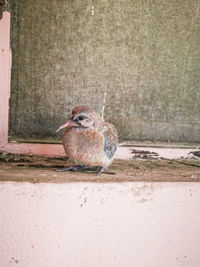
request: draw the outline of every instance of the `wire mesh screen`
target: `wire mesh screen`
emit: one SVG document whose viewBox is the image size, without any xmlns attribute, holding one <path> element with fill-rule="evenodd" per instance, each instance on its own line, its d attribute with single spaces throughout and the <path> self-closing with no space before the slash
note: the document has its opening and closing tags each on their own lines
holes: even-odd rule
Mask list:
<svg viewBox="0 0 200 267">
<path fill-rule="evenodd" d="M 10 138 L 15 139 L 31 139 L 54 140 L 58 138 L 55 131 L 60 124 L 66 120 L 74 106 L 80 105 L 90 105 L 101 113 L 105 91 L 107 94 L 105 108 L 105 119 L 114 123 L 122 139 L 200 142 L 200 77 L 199 28 L 200 24 L 199 13 L 200 2 L 196 0 L 189 1 L 185 0 L 178 1 L 146 0 L 142 1 L 130 0 L 54 0 L 50 1 L 42 0 L 21 0 L 12 2 L 12 27 L 11 31 L 13 60 L 12 71 L 12 89 L 10 119 Z"/>
</svg>

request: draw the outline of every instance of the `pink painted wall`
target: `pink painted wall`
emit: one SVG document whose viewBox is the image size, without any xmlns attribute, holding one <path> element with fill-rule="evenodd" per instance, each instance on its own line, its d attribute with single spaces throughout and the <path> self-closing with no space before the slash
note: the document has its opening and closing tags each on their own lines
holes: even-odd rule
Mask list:
<svg viewBox="0 0 200 267">
<path fill-rule="evenodd" d="M 4 12 L 3 17 L 0 21 L 0 119 L 0 145 L 5 145 L 8 141 L 8 115 L 9 105 L 10 91 L 11 69 L 11 60 L 10 39 L 10 15 L 8 12 Z"/>
<path fill-rule="evenodd" d="M 12 56 L 10 48 L 10 15 L 8 12 L 4 12 L 3 17 L 0 21 L 0 119 L 0 151 L 12 153 L 32 154 L 36 154 L 48 156 L 60 156 L 64 155 L 64 151 L 62 145 L 40 144 L 24 144 L 8 143 L 9 119 L 9 102 L 11 91 L 11 74 Z"/>
<path fill-rule="evenodd" d="M 73 183 L 57 184 L 45 183 L 34 184 L 26 183 L 13 183 L 8 182 L 0 184 L 0 267 L 10 267 L 14 266 L 27 267 L 144 267 L 200 267 L 200 229 L 199 225 L 200 219 L 200 183 L 110 183 Z"/>
</svg>

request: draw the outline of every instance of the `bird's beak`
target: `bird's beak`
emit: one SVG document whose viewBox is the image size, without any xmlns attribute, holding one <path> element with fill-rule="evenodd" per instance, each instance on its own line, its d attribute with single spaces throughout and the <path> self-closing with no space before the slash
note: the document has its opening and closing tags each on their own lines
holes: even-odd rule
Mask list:
<svg viewBox="0 0 200 267">
<path fill-rule="evenodd" d="M 69 126 L 76 126 L 77 125 L 75 121 L 71 120 L 69 120 L 67 121 L 59 127 L 56 131 L 57 132 L 61 131 L 60 130 Z"/>
</svg>

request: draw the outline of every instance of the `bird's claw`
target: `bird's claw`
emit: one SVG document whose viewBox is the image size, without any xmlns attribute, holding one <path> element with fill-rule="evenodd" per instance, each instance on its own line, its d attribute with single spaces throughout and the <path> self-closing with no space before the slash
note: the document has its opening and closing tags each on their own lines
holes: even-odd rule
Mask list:
<svg viewBox="0 0 200 267">
<path fill-rule="evenodd" d="M 83 166 L 69 166 L 71 167 L 56 169 L 57 172 L 59 172 L 72 171 L 77 172 L 75 171 L 80 171 L 84 169 Z"/>
</svg>

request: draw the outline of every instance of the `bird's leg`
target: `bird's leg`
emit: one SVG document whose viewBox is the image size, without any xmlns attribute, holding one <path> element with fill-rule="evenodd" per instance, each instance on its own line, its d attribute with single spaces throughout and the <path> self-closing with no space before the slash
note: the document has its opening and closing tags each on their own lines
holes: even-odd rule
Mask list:
<svg viewBox="0 0 200 267">
<path fill-rule="evenodd" d="M 105 170 L 107 169 L 102 166 L 100 166 L 98 172 L 97 171 L 96 175 L 99 175 L 103 173 L 111 175 L 116 175 L 116 173 L 114 172 L 110 172 Z"/>
<path fill-rule="evenodd" d="M 96 174 L 97 175 L 99 175 L 105 172 L 105 168 L 102 166 L 100 166 Z"/>
<path fill-rule="evenodd" d="M 80 171 L 84 170 L 84 166 L 80 165 L 76 166 L 72 166 L 64 168 L 56 169 L 57 172 L 74 171 L 75 173 L 76 171 Z"/>
</svg>

